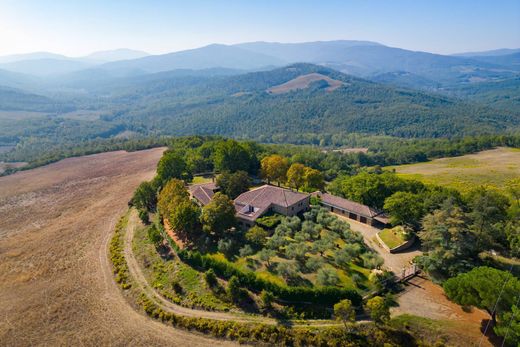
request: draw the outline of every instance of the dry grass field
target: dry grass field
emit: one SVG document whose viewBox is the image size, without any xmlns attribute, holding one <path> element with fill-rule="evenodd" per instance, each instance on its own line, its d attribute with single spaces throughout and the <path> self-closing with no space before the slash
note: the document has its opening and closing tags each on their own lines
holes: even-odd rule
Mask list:
<svg viewBox="0 0 520 347">
<path fill-rule="evenodd" d="M 311 83 L 319 81 L 324 81 L 328 84 L 327 91 L 330 92 L 340 87 L 344 84 L 343 82 L 336 80 L 324 75 L 317 73 L 310 73 L 310 74 L 299 76 L 289 81 L 279 85 L 271 87 L 267 91 L 273 94 L 280 94 L 301 89 L 305 89 L 309 87 Z"/>
<path fill-rule="evenodd" d="M 507 181 L 520 176 L 520 149 L 504 148 L 498 148 L 491 150 L 483 151 L 478 153 L 457 157 L 436 159 L 430 162 L 390 167 L 387 169 L 395 169 L 397 173 L 403 177 L 413 178 L 428 183 L 432 183 L 455 188 L 464 191 L 480 185 L 487 185 L 496 187 L 503 190 Z"/>
<path fill-rule="evenodd" d="M 152 177 L 163 149 L 153 149 L 131 153 L 121 151 L 68 159 L 43 167 L 0 178 L 0 285 L 0 345 L 9 346 L 108 345 L 187 346 L 228 345 L 228 343 L 168 327 L 139 313 L 130 305 L 114 282 L 111 266 L 107 258 L 107 246 L 115 224 L 126 208 L 133 191 L 141 181 Z"/>
</svg>

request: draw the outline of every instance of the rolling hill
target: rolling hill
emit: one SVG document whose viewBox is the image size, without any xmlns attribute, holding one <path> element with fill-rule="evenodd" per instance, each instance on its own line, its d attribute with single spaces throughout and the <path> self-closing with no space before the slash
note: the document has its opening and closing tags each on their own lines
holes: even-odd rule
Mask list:
<svg viewBox="0 0 520 347">
<path fill-rule="evenodd" d="M 487 132 L 502 131 L 519 126 L 520 115 L 506 111 L 497 111 L 488 107 L 475 106 L 447 97 L 383 85 L 347 75 L 325 67 L 309 64 L 296 64 L 287 67 L 233 76 L 201 77 L 186 76 L 173 79 L 157 79 L 139 83 L 134 80 L 126 86 L 119 85 L 117 95 L 111 87 L 96 91 L 97 96 L 110 95 L 112 99 L 113 115 L 109 119 L 129 124 L 146 132 L 169 134 L 215 134 L 271 140 L 291 134 L 296 137 L 303 133 L 325 133 L 358 132 L 409 137 L 438 137 Z M 284 93 L 268 93 L 279 86 L 285 86 Z M 320 79 L 309 80 L 308 75 L 320 75 Z M 335 81 L 335 87 L 332 91 L 328 81 Z M 306 80 L 302 88 L 294 88 L 295 84 L 302 87 L 301 80 Z"/>
<path fill-rule="evenodd" d="M 50 102 L 61 107 L 50 118 L 39 122 L 12 121 L 7 129 L 0 129 L 0 139 L 4 136 L 24 144 L 16 148 L 21 153 L 33 153 L 63 146 L 70 146 L 97 138 L 112 138 L 124 133 L 131 133 L 135 136 L 164 135 L 213 134 L 271 142 L 308 143 L 309 136 L 359 133 L 411 137 L 448 137 L 519 130 L 520 124 L 520 113 L 466 102 L 446 96 L 386 85 L 342 73 L 324 66 L 300 63 L 274 69 L 246 73 L 232 69 L 181 70 L 103 80 L 98 83 L 83 84 L 82 94 L 56 94 Z M 31 101 L 32 94 L 16 96 L 26 108 L 35 111 L 45 109 L 48 99 L 36 98 L 35 102 Z M 8 103 L 2 104 L 0 98 L 0 109 L 16 109 Z M 93 113 L 99 115 L 94 118 L 81 118 L 81 114 Z M 63 112 L 74 111 L 78 116 L 72 118 Z M 515 81 L 511 81 L 510 92 L 514 92 Z M 10 155 L 19 159 L 24 157 Z"/>
</svg>

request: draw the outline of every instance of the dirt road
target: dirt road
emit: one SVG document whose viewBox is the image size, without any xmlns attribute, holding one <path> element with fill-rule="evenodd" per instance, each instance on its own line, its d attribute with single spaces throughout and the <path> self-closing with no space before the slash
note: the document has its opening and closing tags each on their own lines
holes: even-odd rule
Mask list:
<svg viewBox="0 0 520 347">
<path fill-rule="evenodd" d="M 107 246 L 115 223 L 126 208 L 127 202 L 136 186 L 143 180 L 151 178 L 163 149 L 151 150 L 129 153 L 121 151 L 68 159 L 40 168 L 0 178 L 0 345 L 14 346 L 43 345 L 47 346 L 64 345 L 122 345 L 216 346 L 232 344 L 168 327 L 136 312 L 127 302 L 114 282 L 106 255 Z"/>
</svg>

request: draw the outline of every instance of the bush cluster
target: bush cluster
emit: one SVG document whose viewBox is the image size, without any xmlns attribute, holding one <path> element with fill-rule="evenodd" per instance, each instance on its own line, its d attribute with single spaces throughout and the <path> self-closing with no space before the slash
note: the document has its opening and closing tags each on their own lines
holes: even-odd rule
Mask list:
<svg viewBox="0 0 520 347">
<path fill-rule="evenodd" d="M 116 282 L 120 284 L 123 289 L 128 289 L 132 286 L 129 281 L 129 273 L 128 268 L 123 252 L 124 245 L 123 244 L 124 228 L 126 224 L 126 217 L 122 217 L 119 221 L 116 226 L 115 231 L 110 243 L 109 254 L 110 252 L 110 258 L 114 267 L 114 271 L 115 277 Z"/>
</svg>

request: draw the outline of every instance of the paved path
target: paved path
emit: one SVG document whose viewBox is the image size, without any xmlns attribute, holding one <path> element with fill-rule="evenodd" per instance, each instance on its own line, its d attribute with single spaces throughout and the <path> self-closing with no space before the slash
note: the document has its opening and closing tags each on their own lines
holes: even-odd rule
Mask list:
<svg viewBox="0 0 520 347">
<path fill-rule="evenodd" d="M 379 244 L 375 239 L 376 234 L 381 230 L 371 226 L 354 220 L 338 214 L 334 214 L 338 217 L 347 221 L 350 225 L 352 230 L 360 232 L 363 235 L 364 241 L 367 245 L 379 254 L 384 260 L 384 265 L 396 274 L 399 274 L 403 268 L 410 266 L 412 259 L 423 253 L 418 249 L 418 243 L 417 243 L 409 249 L 399 253 L 394 254 L 390 253 L 383 248 Z"/>
</svg>

